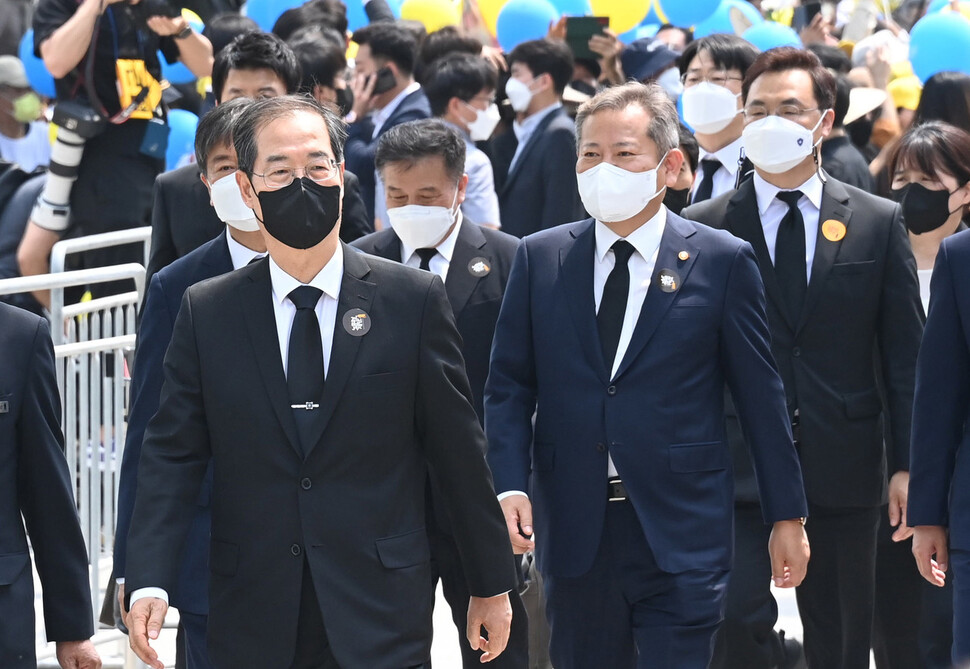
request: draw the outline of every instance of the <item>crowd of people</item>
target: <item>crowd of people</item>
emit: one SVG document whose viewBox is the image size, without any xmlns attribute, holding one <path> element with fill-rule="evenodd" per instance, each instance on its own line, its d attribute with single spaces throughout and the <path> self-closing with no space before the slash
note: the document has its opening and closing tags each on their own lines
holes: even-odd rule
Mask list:
<svg viewBox="0 0 970 669">
<path fill-rule="evenodd" d="M 131 376 L 111 579 L 101 622 L 124 629 L 138 658 L 163 669 L 155 644 L 170 605 L 179 610 L 178 668 L 430 667 L 431 613 L 439 580 L 460 637 L 462 664 L 519 668 L 867 669 L 936 669 L 970 666 L 970 232 L 970 74 L 940 70 L 922 81 L 905 56 L 909 31 L 930 6 L 871 16 L 863 34 L 844 6 L 800 2 L 789 15 L 802 44 L 768 45 L 741 37 L 748 24 L 696 38 L 690 26 L 660 25 L 629 38 L 604 27 L 577 48 L 567 17 L 505 52 L 483 36 L 480 16 L 436 30 L 397 16 L 387 0 L 363 0 L 367 23 L 352 30 L 342 0 L 308 0 L 262 27 L 230 0 L 192 1 L 193 16 L 161 0 L 39 0 L 8 5 L 0 54 L 0 278 L 44 274 L 57 240 L 151 225 L 151 248 Z M 46 629 L 62 667 L 97 668 L 85 557 L 59 425 L 60 407 L 47 322 L 48 294 L 1 296 L 0 312 L 0 478 L 0 667 L 35 667 L 29 537 L 43 588 Z M 193 156 L 165 168 L 169 117 L 176 108 L 197 114 Z M 803 638 L 781 631 L 772 587 L 795 589 Z M 80 268 L 142 261 L 139 244 L 85 252 Z M 32 26 L 32 54 L 55 79 L 44 96 L 20 45 Z M 198 81 L 171 85 L 164 73 L 179 62 Z M 95 296 L 128 288 L 101 283 Z"/>
</svg>

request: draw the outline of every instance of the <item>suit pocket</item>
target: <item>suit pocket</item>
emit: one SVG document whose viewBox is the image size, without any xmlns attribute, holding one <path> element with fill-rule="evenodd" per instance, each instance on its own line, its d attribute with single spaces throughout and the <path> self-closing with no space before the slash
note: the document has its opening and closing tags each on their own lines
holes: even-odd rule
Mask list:
<svg viewBox="0 0 970 669">
<path fill-rule="evenodd" d="M 688 473 L 725 470 L 729 464 L 729 452 L 724 442 L 707 442 L 701 443 L 670 445 L 669 450 L 670 471 L 680 473 Z"/>
<path fill-rule="evenodd" d="M 407 533 L 391 537 L 379 539 L 375 542 L 378 555 L 384 567 L 390 569 L 400 569 L 427 563 L 430 559 L 430 549 L 426 529 L 422 527 Z"/>
<path fill-rule="evenodd" d="M 15 582 L 21 575 L 29 564 L 29 551 L 18 553 L 0 555 L 0 587 L 4 586 L 8 586 Z"/>
<path fill-rule="evenodd" d="M 875 267 L 875 260 L 867 260 L 865 261 L 838 263 L 833 264 L 831 268 L 831 274 L 853 274 L 870 271 Z"/>
<path fill-rule="evenodd" d="M 400 390 L 404 388 L 406 384 L 406 379 L 404 371 L 389 372 L 365 375 L 361 377 L 358 384 L 361 392 L 368 396 L 387 393 Z"/>
<path fill-rule="evenodd" d="M 876 388 L 864 391 L 851 393 L 846 393 L 842 395 L 846 417 L 850 419 L 860 419 L 872 417 L 878 415 L 882 409 L 882 403 Z"/>
<path fill-rule="evenodd" d="M 210 571 L 215 574 L 222 576 L 229 577 L 235 576 L 238 568 L 238 558 L 239 548 L 236 544 L 213 539 L 211 542 L 210 565 Z"/>
</svg>

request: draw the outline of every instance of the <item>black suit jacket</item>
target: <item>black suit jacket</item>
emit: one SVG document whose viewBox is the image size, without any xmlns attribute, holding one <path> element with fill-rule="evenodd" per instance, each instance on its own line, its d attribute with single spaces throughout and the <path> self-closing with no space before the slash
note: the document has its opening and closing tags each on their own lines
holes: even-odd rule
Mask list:
<svg viewBox="0 0 970 669">
<path fill-rule="evenodd" d="M 151 251 L 147 271 L 146 283 L 150 283 L 152 276 L 164 267 L 218 236 L 227 227 L 219 218 L 210 202 L 209 192 L 201 181 L 199 169 L 194 163 L 160 175 L 155 180 L 153 196 Z M 349 242 L 373 231 L 372 217 L 368 219 L 361 196 L 359 181 L 353 173 L 345 170 L 343 208 L 340 237 L 344 241 Z"/>
<path fill-rule="evenodd" d="M 89 585 L 87 552 L 76 513 L 73 478 L 64 456 L 59 395 L 56 383 L 54 357 L 47 321 L 24 310 L 0 302 L 0 406 L 0 622 L 0 666 L 9 669 L 35 669 L 34 590 L 27 540 L 28 534 L 42 585 L 46 635 L 49 641 L 87 640 L 93 633 L 92 603 Z"/>
<path fill-rule="evenodd" d="M 896 469 L 907 470 L 916 359 L 922 330 L 922 312 L 915 264 L 899 206 L 828 177 L 824 187 L 818 226 L 833 219 L 845 225 L 846 233 L 840 241 L 830 241 L 819 231 L 805 305 L 796 323 L 788 315 L 763 235 L 753 179 L 745 181 L 739 189 L 685 209 L 684 216 L 717 228 L 722 228 L 753 244 L 765 286 L 773 353 L 784 381 L 790 411 L 799 409 L 799 444 L 807 497 L 811 503 L 829 507 L 872 507 L 883 502 L 887 479 L 883 438 L 883 408 L 877 385 L 877 364 L 881 367 L 887 395 L 887 428 L 892 437 Z M 737 418 L 728 415 L 736 475 L 736 498 L 740 501 L 757 501 L 757 492 Z"/>
<path fill-rule="evenodd" d="M 511 130 L 497 137 L 492 143 L 491 152 L 503 231 L 519 238 L 535 232 L 584 218 L 586 214 L 578 193 L 575 170 L 577 156 L 574 123 L 560 107 L 548 114 L 535 129 L 510 172 L 510 167 L 518 145 L 515 133 Z"/>
<path fill-rule="evenodd" d="M 460 228 L 445 283 L 446 290 L 462 340 L 462 352 L 477 414 L 481 422 L 484 418 L 483 395 L 494 331 L 512 262 L 519 240 L 507 234 L 479 226 L 465 218 Z M 402 261 L 400 240 L 392 229 L 388 228 L 353 242 L 353 246 L 367 253 L 398 262 Z M 489 274 L 477 277 L 470 269 L 473 260 L 484 259 L 489 267 Z"/>
<path fill-rule="evenodd" d="M 287 390 L 276 329 L 268 260 L 194 286 L 186 292 L 166 358 L 162 401 L 144 439 L 139 475 L 139 488 L 130 535 L 126 575 L 129 592 L 147 586 L 175 587 L 179 551 L 210 456 L 213 468 L 210 606 L 208 629 L 210 656 L 217 666 L 287 667 L 293 660 L 304 560 L 309 563 L 334 657 L 344 667 L 400 668 L 430 660 L 432 590 L 430 552 L 425 526 L 425 486 L 430 468 L 453 519 L 454 535 L 463 557 L 471 595 L 492 596 L 515 587 L 506 529 L 482 453 L 485 440 L 472 407 L 453 316 L 439 277 L 343 248 L 344 266 L 329 370 L 319 408 L 316 445 L 303 457 Z M 371 326 L 363 336 L 352 336 L 342 325 L 343 316 L 358 308 L 369 314 Z"/>
</svg>

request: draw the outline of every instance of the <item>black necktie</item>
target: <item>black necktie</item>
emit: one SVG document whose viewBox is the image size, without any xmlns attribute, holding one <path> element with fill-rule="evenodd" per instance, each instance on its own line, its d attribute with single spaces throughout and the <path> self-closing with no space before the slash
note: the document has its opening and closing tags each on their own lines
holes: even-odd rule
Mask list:
<svg viewBox="0 0 970 669">
<path fill-rule="evenodd" d="M 703 176 L 700 184 L 695 192 L 692 203 L 702 202 L 711 198 L 713 191 L 714 176 L 717 171 L 723 164 L 716 158 L 704 158 L 700 163 L 703 170 Z"/>
<path fill-rule="evenodd" d="M 635 249 L 630 243 L 622 239 L 615 242 L 611 247 L 615 257 L 615 264 L 606 281 L 597 317 L 597 321 L 604 362 L 611 376 L 627 305 L 630 283 L 628 262 Z"/>
<path fill-rule="evenodd" d="M 793 322 L 797 322 L 801 314 L 807 288 L 806 251 L 805 226 L 803 218 L 797 204 L 802 194 L 800 190 L 778 192 L 777 197 L 788 205 L 788 211 L 781 221 L 775 244 L 775 271 Z"/>
<path fill-rule="evenodd" d="M 297 309 L 293 321 L 289 339 L 287 367 L 287 383 L 291 407 L 295 418 L 304 454 L 308 453 L 314 444 L 310 443 L 312 427 L 319 415 L 324 386 L 324 369 L 322 343 L 319 322 L 314 309 L 322 293 L 319 288 L 303 285 L 290 292 L 288 297 Z"/>
<path fill-rule="evenodd" d="M 422 248 L 415 251 L 415 252 L 419 257 L 421 262 L 420 263 L 419 269 L 423 270 L 430 271 L 430 262 L 437 254 L 437 248 Z"/>
</svg>

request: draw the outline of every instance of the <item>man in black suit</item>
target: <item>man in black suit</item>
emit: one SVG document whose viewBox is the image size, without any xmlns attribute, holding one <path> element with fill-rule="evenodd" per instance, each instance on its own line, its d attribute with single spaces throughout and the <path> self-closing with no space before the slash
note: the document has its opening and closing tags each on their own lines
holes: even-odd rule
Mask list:
<svg viewBox="0 0 970 669">
<path fill-rule="evenodd" d="M 484 436 L 473 409 L 453 316 L 439 277 L 344 249 L 338 240 L 345 128 L 334 112 L 307 98 L 284 97 L 258 101 L 246 110 L 234 131 L 242 196 L 259 222 L 271 258 L 188 289 L 166 355 L 161 406 L 147 429 L 139 470 L 139 490 L 130 533 L 126 575 L 130 596 L 130 640 L 139 657 L 162 669 L 148 638 L 156 639 L 177 580 L 178 554 L 210 459 L 213 467 L 209 653 L 216 666 L 263 667 L 416 667 L 429 663 L 432 601 L 430 551 L 425 525 L 426 480 L 429 468 L 452 522 L 470 590 L 467 637 L 487 662 L 505 649 L 511 613 L 507 592 L 516 585 L 507 557 L 510 547 L 484 459 Z"/>
<path fill-rule="evenodd" d="M 413 75 L 418 45 L 412 32 L 395 23 L 381 22 L 370 24 L 353 32 L 353 40 L 360 46 L 355 59 L 356 75 L 352 88 L 354 101 L 350 114 L 345 118 L 350 123 L 347 144 L 347 167 L 360 178 L 361 193 L 373 229 L 379 219 L 384 226 L 384 200 L 376 179 L 374 161 L 378 140 L 383 133 L 396 125 L 409 121 L 431 118 L 431 111 L 428 101 Z"/>
<path fill-rule="evenodd" d="M 808 573 L 797 594 L 809 667 L 827 669 L 868 668 L 873 606 L 875 548 L 880 506 L 887 495 L 882 403 L 877 385 L 877 363 L 886 391 L 885 425 L 892 438 L 895 466 L 888 487 L 890 520 L 900 540 L 911 533 L 905 522 L 911 416 L 916 358 L 922 329 L 916 267 L 898 206 L 828 177 L 819 168 L 817 147 L 833 126 L 834 78 L 809 51 L 786 48 L 763 53 L 748 70 L 743 86 L 746 122 L 743 144 L 757 172 L 738 189 L 684 210 L 685 217 L 727 230 L 753 244 L 766 290 L 773 353 L 781 372 L 803 471 L 811 518 L 806 527 L 813 551 Z M 754 668 L 771 667 L 782 661 L 777 637 L 772 631 L 778 611 L 769 589 L 767 555 L 757 549 L 766 531 L 761 521 L 754 476 L 747 464 L 746 448 L 737 419 L 729 415 L 736 479 L 736 552 L 743 555 L 729 585 L 726 616 L 718 649 L 720 666 Z"/>
<path fill-rule="evenodd" d="M 573 75 L 573 57 L 565 43 L 545 39 L 525 42 L 517 46 L 509 56 L 511 77 L 506 84 L 506 93 L 516 116 L 512 130 L 493 139 L 491 151 L 503 231 L 520 238 L 528 234 L 583 218 L 585 213 L 577 191 L 575 169 L 575 132 L 573 122 L 563 110 L 561 96 Z"/>
<path fill-rule="evenodd" d="M 27 540 L 28 534 L 43 589 L 45 624 L 48 640 L 56 642 L 58 663 L 65 669 L 99 669 L 102 661 L 89 640 L 93 633 L 87 552 L 78 521 L 73 494 L 73 479 L 64 456 L 59 395 L 56 383 L 54 356 L 47 321 L 20 308 L 0 303 L 0 412 L 0 621 L 0 665 L 6 669 L 34 669 L 37 665 L 35 649 L 33 574 Z"/>
<path fill-rule="evenodd" d="M 147 272 L 147 283 L 162 268 L 218 236 L 225 230 L 225 224 L 219 218 L 210 204 L 208 187 L 200 180 L 200 165 L 192 164 L 160 175 L 155 181 L 153 199 L 151 252 Z M 217 54 L 213 68 L 213 91 L 218 103 L 242 97 L 255 99 L 297 93 L 301 82 L 300 66 L 290 47 L 273 34 L 255 32 L 242 34 Z M 372 228 L 367 225 L 356 177 L 347 174 L 344 199 L 344 222 L 340 238 L 350 241 L 370 232 Z"/>
<path fill-rule="evenodd" d="M 465 143 L 457 131 L 439 120 L 422 120 L 398 125 L 380 137 L 375 163 L 385 188 L 390 227 L 354 242 L 354 246 L 367 253 L 432 272 L 442 278 L 462 340 L 462 352 L 479 422 L 484 420 L 483 395 L 495 325 L 518 240 L 506 234 L 480 226 L 463 217 L 460 207 L 465 198 L 468 176 L 464 173 Z M 436 581 L 439 574 L 459 632 L 467 628 L 466 608 L 469 595 L 459 554 L 444 510 L 439 503 L 428 519 Z M 517 590 L 509 593 L 514 615 L 509 645 L 494 666 L 528 668 L 528 620 Z M 461 643 L 464 666 L 469 669 L 479 665 L 479 654 Z"/>
</svg>

